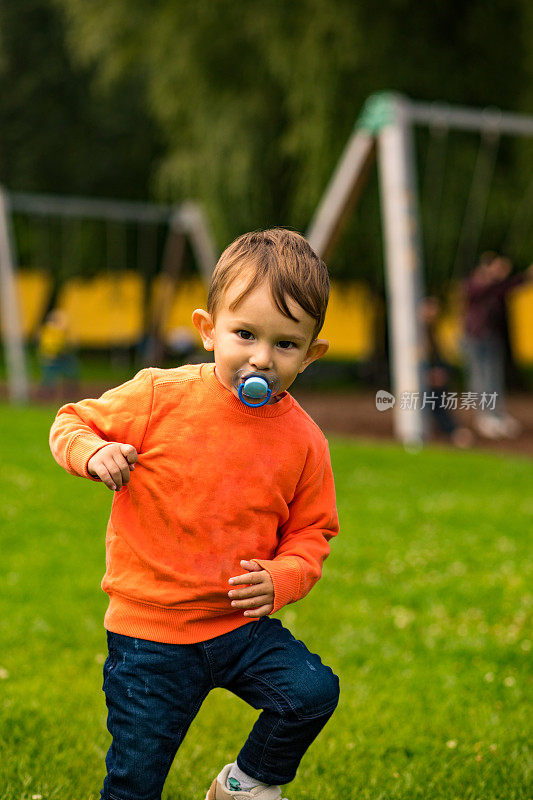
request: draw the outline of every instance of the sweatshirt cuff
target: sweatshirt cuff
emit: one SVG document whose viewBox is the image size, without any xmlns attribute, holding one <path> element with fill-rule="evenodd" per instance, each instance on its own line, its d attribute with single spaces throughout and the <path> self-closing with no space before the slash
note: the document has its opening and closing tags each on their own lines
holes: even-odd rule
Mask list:
<svg viewBox="0 0 533 800">
<path fill-rule="evenodd" d="M 73 437 L 67 450 L 66 459 L 69 471 L 73 474 L 90 479 L 94 481 L 100 481 L 100 479 L 90 474 L 87 469 L 88 461 L 100 450 L 112 442 L 101 439 L 97 434 L 89 435 L 84 433 Z"/>
<path fill-rule="evenodd" d="M 283 557 L 281 556 L 273 560 L 268 560 L 253 558 L 252 560 L 257 563 L 268 572 L 272 580 L 274 588 L 274 606 L 271 613 L 275 613 L 284 606 L 299 599 L 300 598 L 301 578 L 301 572 L 299 560 L 293 556 L 289 556 Z"/>
</svg>

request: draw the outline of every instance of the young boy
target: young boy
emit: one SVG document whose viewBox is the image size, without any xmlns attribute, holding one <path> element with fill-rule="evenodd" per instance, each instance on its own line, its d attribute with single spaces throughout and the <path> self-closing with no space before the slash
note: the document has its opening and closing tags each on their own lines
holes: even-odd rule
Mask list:
<svg viewBox="0 0 533 800">
<path fill-rule="evenodd" d="M 242 235 L 224 251 L 213 274 L 206 310 L 196 309 L 192 318 L 207 351 L 214 351 L 215 363 L 140 371 L 133 379 L 97 398 L 62 406 L 51 429 L 50 443 L 55 459 L 72 474 L 101 481 L 115 492 L 106 538 L 106 572 L 101 586 L 110 596 L 105 620 L 109 652 L 104 668 L 104 685 L 112 743 L 106 758 L 107 772 L 101 796 L 107 800 L 158 800 L 176 752 L 208 692 L 222 686 L 262 711 L 235 762 L 224 767 L 209 789 L 205 800 L 281 800 L 280 785 L 292 781 L 303 755 L 332 714 L 338 702 L 338 677 L 270 614 L 306 595 L 321 575 L 322 564 L 329 552 L 328 540 L 339 532 L 328 444 L 322 432 L 286 390 L 304 369 L 327 352 L 328 342 L 319 338 L 330 292 L 326 267 L 302 236 L 282 228 Z M 240 401 L 239 388 L 250 374 L 263 376 L 273 390 L 268 403 L 254 407 Z"/>
</svg>

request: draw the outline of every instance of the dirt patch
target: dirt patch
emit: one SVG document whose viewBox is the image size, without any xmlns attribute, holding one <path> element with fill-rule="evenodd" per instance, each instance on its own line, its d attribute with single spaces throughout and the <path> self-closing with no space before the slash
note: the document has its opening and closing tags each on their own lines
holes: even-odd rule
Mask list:
<svg viewBox="0 0 533 800">
<path fill-rule="evenodd" d="M 375 392 L 364 391 L 350 392 L 320 393 L 297 390 L 293 392 L 295 397 L 322 429 L 328 433 L 354 436 L 369 439 L 393 440 L 393 418 L 391 411 L 377 411 L 375 401 Z M 458 409 L 454 418 L 458 424 L 469 428 L 473 434 L 472 448 L 479 449 L 524 454 L 533 457 L 533 397 L 527 394 L 517 394 L 508 398 L 508 412 L 520 423 L 522 430 L 516 438 L 508 439 L 488 440 L 478 435 L 473 428 L 474 412 Z M 450 443 L 442 434 L 434 434 L 431 440 L 440 444 Z"/>
</svg>

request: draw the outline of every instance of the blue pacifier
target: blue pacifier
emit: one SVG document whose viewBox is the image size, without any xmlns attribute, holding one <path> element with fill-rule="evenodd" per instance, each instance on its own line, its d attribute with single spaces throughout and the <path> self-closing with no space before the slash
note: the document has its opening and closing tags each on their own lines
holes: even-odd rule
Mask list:
<svg viewBox="0 0 533 800">
<path fill-rule="evenodd" d="M 237 390 L 239 399 L 248 407 L 257 408 L 267 404 L 273 393 L 279 392 L 280 384 L 278 377 L 265 376 L 260 373 L 250 373 L 245 376 L 245 370 L 241 369 L 236 372 L 233 379 L 233 385 Z M 247 398 L 257 402 L 249 402 Z"/>
</svg>

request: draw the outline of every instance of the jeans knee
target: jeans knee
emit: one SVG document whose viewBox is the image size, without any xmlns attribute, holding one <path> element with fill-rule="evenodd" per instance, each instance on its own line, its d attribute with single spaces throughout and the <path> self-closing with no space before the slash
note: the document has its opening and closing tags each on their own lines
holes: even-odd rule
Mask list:
<svg viewBox="0 0 533 800">
<path fill-rule="evenodd" d="M 300 719 L 309 719 L 324 716 L 329 717 L 338 705 L 340 691 L 338 676 L 328 667 L 320 664 L 320 669 L 310 667 L 310 674 L 305 676 L 300 692 L 295 693 L 292 698 L 293 710 Z"/>
<path fill-rule="evenodd" d="M 328 667 L 324 667 L 324 671 L 323 688 L 321 696 L 324 708 L 334 711 L 338 704 L 340 695 L 340 684 L 338 676 Z"/>
</svg>

